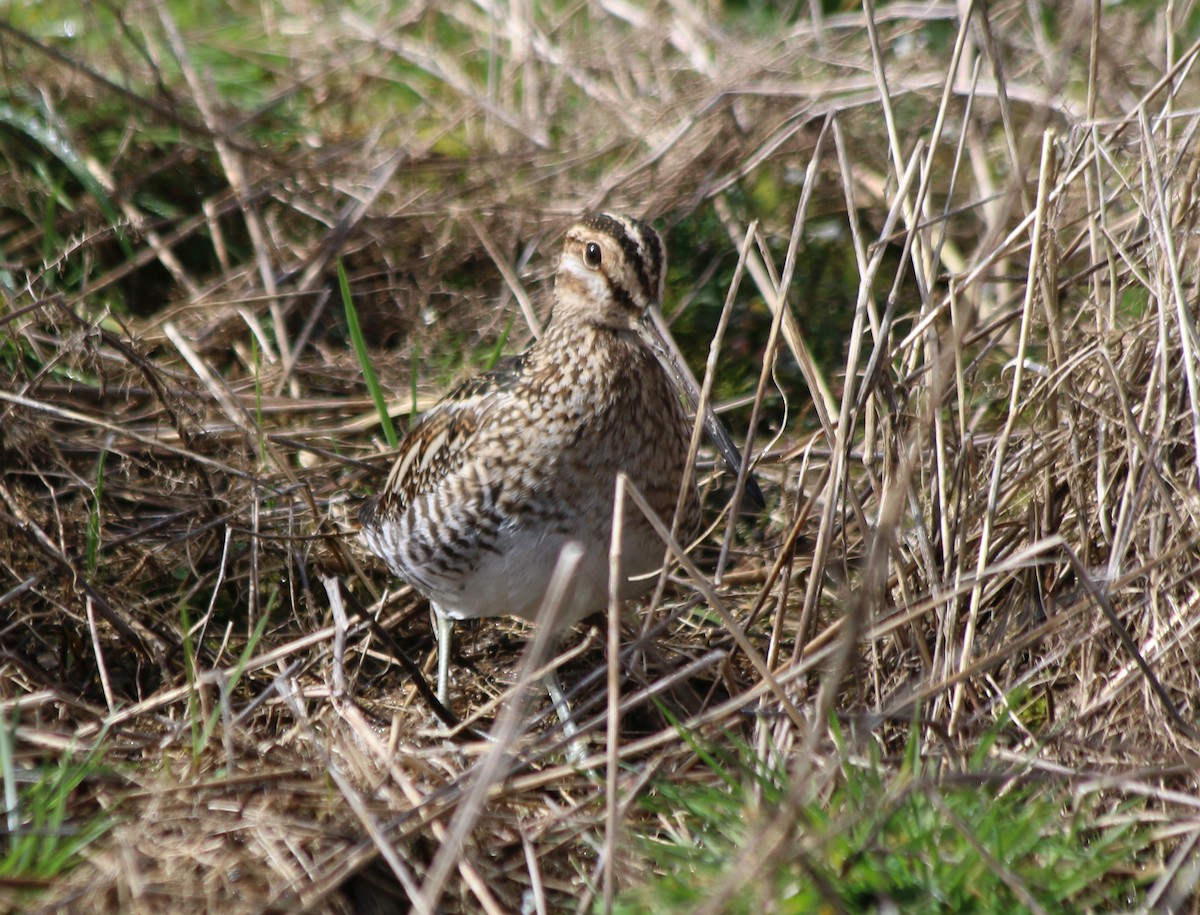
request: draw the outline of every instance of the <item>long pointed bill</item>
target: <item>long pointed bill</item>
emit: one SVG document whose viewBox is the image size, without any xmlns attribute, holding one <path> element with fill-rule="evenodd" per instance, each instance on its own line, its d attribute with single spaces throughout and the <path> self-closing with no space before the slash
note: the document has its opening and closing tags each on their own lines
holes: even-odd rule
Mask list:
<svg viewBox="0 0 1200 915">
<path fill-rule="evenodd" d="M 639 326 L 644 338 L 679 389 L 684 393 L 693 411 L 698 408 L 700 397 L 699 385 L 677 347 L 657 305 L 646 309 L 646 316 Z M 743 459 L 739 450 L 725 426 L 713 410 L 710 403 L 706 403 L 703 418 L 705 428 L 717 447 L 726 463 L 736 475 L 740 473 Z M 748 472 L 745 491 L 754 507 L 760 509 L 765 507 L 764 496 L 753 474 Z"/>
</svg>

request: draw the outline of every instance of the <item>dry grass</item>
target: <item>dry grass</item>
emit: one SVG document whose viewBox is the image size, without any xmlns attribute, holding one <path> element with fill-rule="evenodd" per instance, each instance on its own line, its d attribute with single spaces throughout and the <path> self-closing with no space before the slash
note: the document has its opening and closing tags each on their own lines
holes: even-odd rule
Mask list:
<svg viewBox="0 0 1200 915">
<path fill-rule="evenodd" d="M 100 45 L 38 37 L 24 8 L 0 26 L 8 95 L 55 127 L 103 191 L 49 207 L 42 144 L 8 112 L 2 181 L 5 313 L 0 320 L 0 725 L 12 730 L 18 768 L 99 748 L 106 767 L 74 792 L 74 817 L 113 810 L 113 829 L 38 897 L 0 884 L 12 903 L 105 910 L 306 908 L 346 912 L 395 893 L 422 911 L 580 908 L 650 872 L 624 837 L 650 827 L 634 800 L 657 778 L 704 779 L 693 745 L 733 735 L 789 760 L 791 795 L 753 822 L 745 856 L 713 891 L 711 912 L 795 852 L 797 812 L 827 791 L 847 753 L 901 751 L 915 713 L 920 750 L 951 776 L 1003 713 L 1012 717 L 989 756 L 1007 776 L 1058 781 L 1113 808 L 1140 798 L 1160 864 L 1145 874 L 1145 903 L 1184 905 L 1198 876 L 1186 866 L 1196 841 L 1200 468 L 1196 46 L 1129 6 L 1083 6 L 1031 21 L 1026 3 L 992 3 L 963 23 L 952 4 L 787 20 L 716 19 L 686 0 L 644 11 L 614 1 L 549 11 L 466 3 L 365 13 L 299 4 L 231 5 L 237 34 L 177 21 L 165 1 L 83 8 L 77 26 L 116 38 Z M 376 418 L 342 330 L 333 262 L 343 256 L 396 415 L 427 406 L 455 375 L 476 369 L 516 315 L 506 346 L 523 347 L 546 312 L 543 283 L 564 224 L 602 205 L 656 217 L 687 250 L 675 262 L 742 265 L 720 371 L 760 378 L 734 421 L 751 429 L 771 510 L 755 523 L 716 518 L 696 577 L 675 574 L 646 640 L 626 628 L 623 663 L 607 666 L 599 636 L 566 662 L 596 753 L 582 768 L 562 764 L 562 734 L 531 710 L 497 746 L 441 730 L 397 655 L 424 662 L 430 653 L 425 606 L 364 556 L 345 532 L 346 502 L 378 485 L 385 466 Z M 510 695 L 527 632 L 489 622 L 465 640 L 456 679 L 481 728 L 537 693 Z M 837 300 L 812 302 L 805 252 L 834 235 L 861 277 Z M 853 315 L 839 365 L 814 362 L 802 341 L 804 309 Z M 623 726 L 605 741 L 604 691 L 622 668 Z M 692 303 L 714 276 L 675 274 L 673 302 Z M 830 713 L 854 725 L 849 747 L 832 741 Z M 743 322 L 765 304 L 775 317 L 758 337 Z M 654 703 L 686 722 L 687 741 Z"/>
</svg>

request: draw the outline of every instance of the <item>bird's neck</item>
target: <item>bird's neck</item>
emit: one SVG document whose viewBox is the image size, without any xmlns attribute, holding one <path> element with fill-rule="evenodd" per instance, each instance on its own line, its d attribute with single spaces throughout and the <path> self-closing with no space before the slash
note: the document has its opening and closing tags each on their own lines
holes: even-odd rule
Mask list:
<svg viewBox="0 0 1200 915">
<path fill-rule="evenodd" d="M 593 315 L 579 313 L 556 305 L 550 321 L 536 346 L 548 355 L 560 351 L 560 347 L 567 346 L 573 349 L 582 347 L 586 349 L 597 348 L 617 350 L 640 348 L 642 344 L 636 332 L 632 328 L 615 326 L 596 321 Z"/>
<path fill-rule="evenodd" d="M 621 330 L 577 320 L 557 320 L 553 318 L 544 333 L 527 353 L 528 368 L 532 376 L 543 378 L 545 383 L 565 388 L 563 394 L 569 399 L 579 399 L 596 403 L 610 401 L 617 393 L 637 386 L 636 380 L 647 371 L 646 361 L 656 361 L 633 330 Z"/>
</svg>

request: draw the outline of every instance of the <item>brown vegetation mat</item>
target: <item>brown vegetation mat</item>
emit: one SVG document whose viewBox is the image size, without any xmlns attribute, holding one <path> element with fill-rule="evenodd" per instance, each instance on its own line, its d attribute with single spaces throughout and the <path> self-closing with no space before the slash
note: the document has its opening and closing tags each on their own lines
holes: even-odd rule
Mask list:
<svg viewBox="0 0 1200 915">
<path fill-rule="evenodd" d="M 797 805 L 819 796 L 836 751 L 825 724 L 833 711 L 885 754 L 900 751 L 919 714 L 922 751 L 953 769 L 1006 708 L 1012 718 L 990 753 L 1008 773 L 1103 784 L 1113 801 L 1143 795 L 1166 824 L 1154 892 L 1185 894 L 1171 852 L 1196 838 L 1200 465 L 1196 47 L 1171 47 L 1155 24 L 1107 7 L 1099 24 L 1083 4 L 1053 36 L 1019 3 L 989 4 L 964 23 L 953 5 L 882 8 L 869 31 L 862 12 L 765 31 L 706 19 L 698 5 L 601 3 L 521 16 L 467 3 L 369 17 L 335 4 L 324 21 L 291 15 L 229 45 L 272 80 L 269 100 L 248 109 L 191 54 L 204 29 L 178 25 L 163 3 L 127 4 L 113 46 L 84 53 L 3 23 L 0 49 L 54 109 L 92 107 L 125 137 L 118 158 L 87 163 L 112 204 L 48 212 L 31 170 L 10 159 L 3 173 L 5 312 L 0 321 L 0 725 L 13 730 L 18 765 L 98 751 L 107 769 L 77 790 L 73 815 L 113 808 L 114 828 L 34 904 L 100 911 L 354 909 L 393 892 L 425 910 L 564 910 L 639 876 L 617 838 L 643 815 L 632 801 L 653 777 L 693 778 L 697 756 L 655 702 L 700 742 L 729 733 L 790 758 Z M 582 766 L 563 765 L 563 738 L 534 689 L 511 743 L 495 746 L 441 728 L 397 654 L 426 665 L 432 653 L 425 607 L 346 536 L 355 498 L 380 485 L 387 462 L 376 416 L 345 335 L 334 258 L 343 256 L 374 359 L 401 425 L 503 340 L 510 351 L 531 340 L 561 231 L 573 216 L 605 205 L 658 218 L 678 250 L 669 306 L 688 308 L 714 280 L 703 264 L 745 265 L 718 374 L 740 371 L 765 404 L 729 414 L 742 433 L 756 413 L 755 449 L 770 510 L 729 530 L 715 486 L 707 499 L 716 530 L 695 557 L 717 589 L 674 574 L 648 641 L 625 630 L 626 711 L 618 742 L 605 742 L 603 636 L 592 636 L 563 668 L 596 755 Z M 504 723 L 529 632 L 499 620 L 464 632 L 455 668 L 459 709 Z M 836 300 L 797 281 L 807 250 L 834 237 L 853 277 Z M 788 807 L 765 813 L 735 880 L 752 881 L 781 849 Z M 814 361 L 801 338 L 810 315 L 847 314 L 836 363 Z"/>
</svg>

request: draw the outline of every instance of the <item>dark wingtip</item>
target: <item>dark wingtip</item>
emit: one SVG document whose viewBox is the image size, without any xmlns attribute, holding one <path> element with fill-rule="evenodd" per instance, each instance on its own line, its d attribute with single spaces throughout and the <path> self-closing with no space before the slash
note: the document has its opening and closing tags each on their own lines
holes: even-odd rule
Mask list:
<svg viewBox="0 0 1200 915">
<path fill-rule="evenodd" d="M 379 511 L 380 495 L 374 495 L 367 498 L 359 508 L 358 513 L 358 521 L 361 528 L 371 529 L 377 526 L 377 520 Z"/>
<path fill-rule="evenodd" d="M 756 511 L 761 511 L 766 508 L 766 504 L 765 497 L 754 475 L 752 473 L 747 476 L 745 483 L 744 494 L 751 506 Z"/>
</svg>

